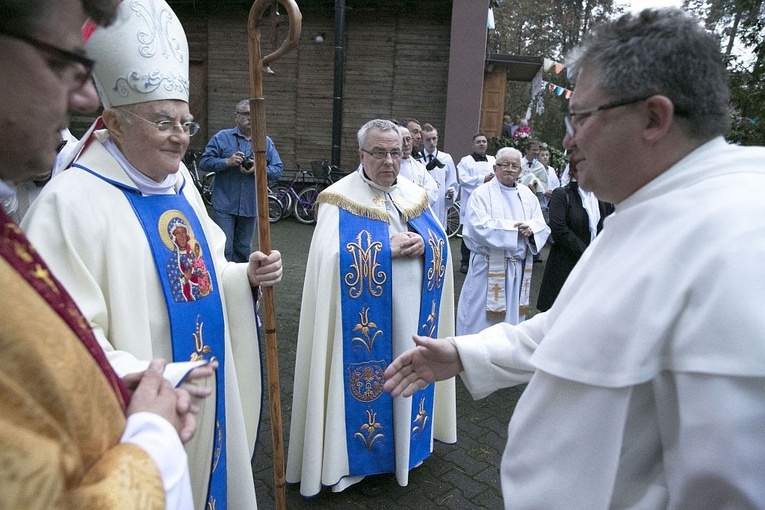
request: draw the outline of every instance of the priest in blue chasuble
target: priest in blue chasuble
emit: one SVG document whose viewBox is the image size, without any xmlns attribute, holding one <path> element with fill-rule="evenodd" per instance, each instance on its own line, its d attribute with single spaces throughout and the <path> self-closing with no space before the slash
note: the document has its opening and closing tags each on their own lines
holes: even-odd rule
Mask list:
<svg viewBox="0 0 765 510">
<path fill-rule="evenodd" d="M 452 263 L 447 237 L 430 209 L 426 192 L 408 179 L 398 177 L 403 142 L 395 124 L 378 118 L 365 124 L 358 132 L 360 169 L 327 188 L 318 198 L 318 219 L 309 253 L 300 318 L 286 481 L 299 484 L 302 496 L 315 496 L 325 485 L 338 492 L 372 474 L 394 473 L 399 484 L 406 487 L 410 470 L 420 465 L 431 453 L 434 440 L 456 443 L 456 413 L 454 379 L 426 386 L 410 398 L 394 400 L 382 391 L 384 370 L 395 356 L 414 345 L 412 335 L 437 332 L 442 338 L 454 331 Z"/>
</svg>

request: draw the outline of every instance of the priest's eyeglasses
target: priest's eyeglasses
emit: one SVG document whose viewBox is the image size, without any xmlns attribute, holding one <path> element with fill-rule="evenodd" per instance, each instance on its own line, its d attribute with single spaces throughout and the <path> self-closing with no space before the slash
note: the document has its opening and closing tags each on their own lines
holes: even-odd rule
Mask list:
<svg viewBox="0 0 765 510">
<path fill-rule="evenodd" d="M 68 77 L 79 88 L 85 85 L 90 78 L 95 61 L 77 53 L 54 46 L 27 35 L 0 28 L 0 35 L 16 39 L 25 43 L 46 54 L 48 65 L 53 72 L 62 77 Z"/>
<path fill-rule="evenodd" d="M 495 163 L 495 165 L 503 169 L 508 169 L 519 170 L 521 167 L 521 165 L 516 163 Z"/>
<path fill-rule="evenodd" d="M 169 120 L 152 121 L 141 116 L 125 108 L 119 108 L 120 110 L 151 124 L 155 126 L 158 131 L 164 133 L 170 133 L 176 130 L 179 130 L 191 137 L 197 133 L 200 129 L 200 125 L 198 123 L 191 121 L 181 123 Z"/>
<path fill-rule="evenodd" d="M 388 151 L 380 148 L 376 148 L 371 151 L 362 148 L 361 150 L 366 153 L 371 155 L 374 159 L 383 160 L 389 155 L 395 160 L 399 159 L 403 156 L 403 152 L 399 149 L 395 149 Z"/>
<path fill-rule="evenodd" d="M 641 102 L 653 96 L 655 94 L 650 94 L 650 95 L 612 101 L 601 106 L 578 112 L 571 112 L 564 116 L 564 121 L 567 133 L 570 138 L 574 138 L 577 130 L 587 118 L 598 112 L 607 110 L 619 107 L 626 106 Z"/>
</svg>

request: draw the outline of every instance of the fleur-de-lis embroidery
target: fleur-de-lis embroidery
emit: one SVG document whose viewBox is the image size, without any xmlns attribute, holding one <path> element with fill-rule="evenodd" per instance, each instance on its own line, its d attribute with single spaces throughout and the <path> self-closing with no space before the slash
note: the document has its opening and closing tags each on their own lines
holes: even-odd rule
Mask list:
<svg viewBox="0 0 765 510">
<path fill-rule="evenodd" d="M 355 299 L 362 295 L 365 285 L 368 286 L 370 294 L 375 297 L 381 296 L 383 291 L 382 285 L 388 279 L 383 269 L 379 269 L 380 265 L 377 261 L 377 257 L 382 249 L 382 243 L 378 241 L 372 242 L 372 235 L 367 230 L 363 230 L 356 236 L 356 242 L 347 243 L 346 247 L 353 257 L 353 262 L 350 267 L 351 271 L 344 276 L 344 282 L 349 288 L 349 296 Z"/>
<path fill-rule="evenodd" d="M 201 314 L 197 315 L 195 331 L 192 335 L 194 339 L 195 347 L 195 352 L 191 354 L 190 359 L 192 361 L 196 361 L 206 359 L 206 355 L 212 352 L 210 347 L 204 344 L 202 331 L 204 323 L 201 320 Z"/>
<path fill-rule="evenodd" d="M 438 315 L 436 307 L 436 302 L 434 298 L 431 302 L 431 310 L 427 318 L 425 323 L 421 325 L 422 333 L 424 336 L 433 337 L 437 324 L 437 319 Z"/>
<path fill-rule="evenodd" d="M 359 342 L 366 348 L 368 355 L 372 351 L 374 343 L 377 337 L 383 334 L 383 331 L 379 329 L 376 323 L 370 321 L 368 317 L 369 313 L 369 308 L 364 306 L 359 314 L 360 318 L 360 322 L 354 327 L 353 332 L 361 331 L 363 338 L 357 336 L 352 338 L 350 342 Z M 377 330 L 370 335 L 371 330 Z"/>
<path fill-rule="evenodd" d="M 428 229 L 428 243 L 433 253 L 432 261 L 427 273 L 427 288 L 430 292 L 434 288 L 441 288 L 445 273 L 444 254 L 445 244 L 443 238 L 435 234 L 432 230 Z"/>
<path fill-rule="evenodd" d="M 179 62 L 183 62 L 184 55 L 181 49 L 181 43 L 170 35 L 169 25 L 174 16 L 171 10 L 163 7 L 158 10 L 153 3 L 151 12 L 142 5 L 136 2 L 132 6 L 132 10 L 136 13 L 138 17 L 143 18 L 147 27 L 147 31 L 139 31 L 137 37 L 140 44 L 139 52 L 143 57 L 151 58 L 160 50 L 164 57 L 168 58 L 172 56 Z"/>
<path fill-rule="evenodd" d="M 414 426 L 411 434 L 413 440 L 417 439 L 423 435 L 424 431 L 427 423 L 429 419 L 428 414 L 424 407 L 425 401 L 425 397 L 421 397 L 419 404 L 418 413 L 413 422 Z"/>
<path fill-rule="evenodd" d="M 384 427 L 381 423 L 376 422 L 376 413 L 371 410 L 366 410 L 367 416 L 367 422 L 360 427 L 359 431 L 354 434 L 354 437 L 360 438 L 363 442 L 367 450 L 371 450 L 374 443 L 379 439 L 384 438 L 384 434 L 376 432 Z"/>
</svg>

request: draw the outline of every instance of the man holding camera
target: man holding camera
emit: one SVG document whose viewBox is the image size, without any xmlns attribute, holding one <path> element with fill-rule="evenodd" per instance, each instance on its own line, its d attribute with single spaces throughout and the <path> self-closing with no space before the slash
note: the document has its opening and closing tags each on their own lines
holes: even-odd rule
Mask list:
<svg viewBox="0 0 765 510">
<path fill-rule="evenodd" d="M 252 250 L 252 243 L 257 215 L 255 179 L 255 159 L 251 145 L 251 124 L 249 100 L 244 99 L 237 104 L 235 110 L 236 127 L 222 130 L 215 134 L 208 143 L 200 160 L 200 169 L 205 172 L 212 172 L 216 173 L 212 196 L 212 208 L 210 216 L 219 225 L 226 235 L 225 256 L 227 260 L 237 262 L 246 262 Z M 278 180 L 282 172 L 283 164 L 272 140 L 267 135 L 266 142 L 267 177 L 269 181 Z"/>
</svg>

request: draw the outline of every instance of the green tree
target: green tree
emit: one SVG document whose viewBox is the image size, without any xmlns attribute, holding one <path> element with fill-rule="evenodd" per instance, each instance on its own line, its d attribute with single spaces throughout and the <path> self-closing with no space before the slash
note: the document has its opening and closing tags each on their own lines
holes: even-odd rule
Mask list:
<svg viewBox="0 0 765 510">
<path fill-rule="evenodd" d="M 718 35 L 729 71 L 731 92 L 731 129 L 728 139 L 733 142 L 748 145 L 765 145 L 765 0 L 684 0 L 683 7 L 698 17 L 707 28 Z M 493 10 L 497 29 L 489 34 L 487 45 L 489 53 L 498 53 L 535 56 L 563 62 L 567 54 L 577 45 L 593 24 L 620 14 L 624 10 L 612 0 L 534 0 L 504 0 Z M 545 111 L 538 113 L 537 103 L 532 104 L 530 120 L 534 136 L 554 146 L 560 146 L 563 138 L 563 116 L 568 108 L 568 99 L 544 90 L 541 95 Z M 531 83 L 509 82 L 506 106 L 506 112 L 525 116 L 532 96 Z M 552 70 L 543 73 L 543 80 L 571 90 L 572 86 L 564 73 L 557 74 Z"/>
<path fill-rule="evenodd" d="M 580 41 L 583 35 L 588 32 L 593 23 L 611 17 L 618 12 L 613 0 L 560 0 L 512 1 L 504 0 L 494 11 L 496 28 L 489 36 L 487 43 L 489 53 L 500 53 L 541 57 L 560 62 Z M 564 134 L 563 115 L 568 111 L 568 99 L 544 89 L 532 104 L 532 85 L 524 82 L 509 82 L 505 108 L 508 113 L 524 116 L 531 105 L 530 122 L 534 136 L 554 147 L 561 147 Z M 543 80 L 570 89 L 571 85 L 564 72 L 557 74 L 552 69 L 543 73 Z"/>
<path fill-rule="evenodd" d="M 705 21 L 705 26 L 720 36 L 722 49 L 728 66 L 731 92 L 731 130 L 728 137 L 730 141 L 746 145 L 765 145 L 765 0 L 686 0 L 685 6 Z"/>
</svg>

